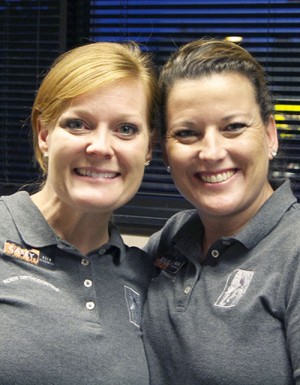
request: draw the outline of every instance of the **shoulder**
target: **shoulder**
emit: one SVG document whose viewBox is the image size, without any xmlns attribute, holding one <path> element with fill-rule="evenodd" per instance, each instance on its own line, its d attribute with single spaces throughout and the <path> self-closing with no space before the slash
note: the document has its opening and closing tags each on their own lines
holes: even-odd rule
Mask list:
<svg viewBox="0 0 300 385">
<path fill-rule="evenodd" d="M 25 191 L 20 191 L 10 195 L 4 195 L 0 197 L 0 220 L 4 216 L 8 218 L 13 218 L 20 215 L 28 215 L 30 219 L 31 215 L 32 217 L 33 210 L 37 210 L 31 200 L 29 193 Z"/>
<path fill-rule="evenodd" d="M 137 247 L 133 246 L 126 246 L 126 256 L 122 262 L 123 269 L 125 273 L 128 280 L 132 282 L 139 282 L 139 287 L 146 287 L 150 283 L 151 279 L 157 275 L 157 268 L 154 264 L 154 260 L 149 254 Z"/>
<path fill-rule="evenodd" d="M 9 239 L 17 242 L 21 240 L 20 233 L 17 227 L 16 223 L 19 217 L 27 218 L 28 221 L 32 219 L 32 216 L 27 215 L 28 206 L 28 202 L 30 202 L 30 197 L 28 193 L 24 191 L 20 191 L 11 195 L 0 196 L 0 243 L 4 242 Z"/>
<path fill-rule="evenodd" d="M 191 224 L 195 221 L 199 222 L 200 220 L 197 211 L 193 209 L 181 211 L 175 214 L 171 218 L 170 217 L 162 228 L 162 229 L 152 235 L 144 248 L 145 251 L 151 255 L 155 255 L 159 247 L 163 244 L 167 249 L 170 244 L 175 236 L 180 233 L 187 231 L 190 229 Z"/>
<path fill-rule="evenodd" d="M 21 205 L 23 205 L 25 200 L 27 200 L 29 196 L 27 192 L 18 192 L 11 195 L 5 195 L 0 197 L 0 223 L 5 225 L 5 222 L 9 220 L 13 220 L 13 213 L 14 209 Z M 7 223 L 6 226 L 7 228 Z"/>
<path fill-rule="evenodd" d="M 135 264 L 146 266 L 148 265 L 151 266 L 152 264 L 152 259 L 148 253 L 144 250 L 139 248 L 140 247 L 132 246 L 127 246 L 126 244 L 126 258 L 129 258 Z"/>
<path fill-rule="evenodd" d="M 3 210 L 8 210 L 9 208 L 18 207 L 23 207 L 21 206 L 27 205 L 30 200 L 30 196 L 28 192 L 24 191 L 20 191 L 10 195 L 2 195 L 0 198 L 0 209 Z"/>
<path fill-rule="evenodd" d="M 291 188 L 291 183 L 288 179 L 277 189 L 270 200 L 270 207 L 267 207 L 269 212 L 273 217 L 278 218 L 277 226 L 281 226 L 283 231 L 299 233 L 300 215 L 300 204 L 294 194 Z M 275 215 L 278 213 L 279 211 L 279 215 Z"/>
<path fill-rule="evenodd" d="M 153 261 L 147 253 L 140 248 L 135 246 L 129 246 L 125 244 L 123 238 L 120 233 L 118 228 L 112 223 L 109 224 L 110 239 L 109 244 L 116 250 L 117 250 L 120 257 L 120 260 L 124 268 L 130 267 L 133 271 L 146 271 L 152 268 Z"/>
</svg>

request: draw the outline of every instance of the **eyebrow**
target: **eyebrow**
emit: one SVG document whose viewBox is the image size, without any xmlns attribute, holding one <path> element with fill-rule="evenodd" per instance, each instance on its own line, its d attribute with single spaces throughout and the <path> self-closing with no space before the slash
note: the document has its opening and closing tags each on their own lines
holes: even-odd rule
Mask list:
<svg viewBox="0 0 300 385">
<path fill-rule="evenodd" d="M 187 126 L 191 128 L 195 127 L 198 125 L 194 122 L 189 120 L 179 120 L 181 121 L 177 121 L 171 125 L 170 126 L 172 129 L 173 127 L 176 128 L 178 126 Z"/>
<path fill-rule="evenodd" d="M 242 118 L 252 118 L 252 120 L 254 119 L 253 114 L 248 113 L 236 112 L 238 113 L 233 113 L 229 115 L 227 115 L 220 120 L 225 121 L 232 119 L 239 118 L 241 117 Z"/>
<path fill-rule="evenodd" d="M 74 107 L 76 108 L 70 108 L 63 112 L 61 116 L 62 118 L 67 117 L 70 115 L 76 115 L 86 117 L 94 116 L 94 113 L 91 111 L 84 109 L 78 108 Z M 142 116 L 133 112 L 124 112 L 117 116 L 118 120 L 123 119 L 125 120 L 130 119 L 135 119 L 139 118 L 139 120 Z"/>
</svg>

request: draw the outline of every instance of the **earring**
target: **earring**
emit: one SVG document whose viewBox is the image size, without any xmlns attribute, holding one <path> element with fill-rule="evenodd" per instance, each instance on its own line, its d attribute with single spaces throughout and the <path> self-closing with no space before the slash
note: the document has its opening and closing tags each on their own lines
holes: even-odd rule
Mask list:
<svg viewBox="0 0 300 385">
<path fill-rule="evenodd" d="M 146 168 L 148 165 L 149 167 L 150 161 L 150 160 L 147 160 L 145 163 Z"/>
<path fill-rule="evenodd" d="M 271 152 L 272 157 L 275 158 L 277 156 L 277 152 L 274 148 Z"/>
<path fill-rule="evenodd" d="M 171 167 L 169 166 L 167 166 L 167 172 L 170 173 L 171 173 Z"/>
<path fill-rule="evenodd" d="M 43 154 L 43 158 L 46 159 L 48 158 L 48 153 L 46 152 L 44 153 Z"/>
</svg>

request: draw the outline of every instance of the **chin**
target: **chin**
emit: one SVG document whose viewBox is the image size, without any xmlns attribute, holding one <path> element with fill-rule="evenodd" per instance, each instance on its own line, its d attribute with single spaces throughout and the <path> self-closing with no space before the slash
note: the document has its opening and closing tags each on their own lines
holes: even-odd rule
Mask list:
<svg viewBox="0 0 300 385">
<path fill-rule="evenodd" d="M 223 216 L 230 215 L 237 211 L 236 204 L 232 202 L 225 201 L 221 199 L 217 199 L 214 201 L 209 203 L 203 204 L 196 204 L 195 206 L 199 212 L 205 215 L 214 216 Z"/>
</svg>

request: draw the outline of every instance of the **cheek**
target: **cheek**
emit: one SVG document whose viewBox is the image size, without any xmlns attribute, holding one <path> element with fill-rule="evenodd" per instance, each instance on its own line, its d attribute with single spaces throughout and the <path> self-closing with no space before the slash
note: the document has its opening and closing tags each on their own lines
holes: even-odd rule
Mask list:
<svg viewBox="0 0 300 385">
<path fill-rule="evenodd" d="M 145 137 L 141 137 L 139 141 L 133 142 L 134 141 L 130 142 L 129 140 L 128 145 L 125 141 L 123 148 L 123 153 L 130 157 L 134 157 L 141 162 L 144 161 L 144 163 L 149 151 L 149 140 Z"/>
<path fill-rule="evenodd" d="M 144 172 L 145 164 L 147 160 L 148 148 L 143 145 L 128 146 L 125 142 L 124 146 L 119 147 L 115 154 L 116 158 L 120 165 L 126 168 L 130 168 L 133 171 Z"/>
<path fill-rule="evenodd" d="M 54 174 L 56 178 L 58 178 L 64 174 L 66 169 L 69 168 L 71 163 L 74 158 L 74 151 L 72 157 L 70 154 L 70 147 L 54 146 L 56 147 L 51 147 L 49 152 L 48 155 L 48 177 L 50 174 L 53 178 Z"/>
<path fill-rule="evenodd" d="M 172 165 L 180 167 L 185 167 L 189 165 L 189 163 L 188 159 L 189 159 L 193 156 L 192 149 L 188 146 L 186 146 L 175 144 L 170 143 L 166 145 L 166 153 L 169 165 L 172 166 Z"/>
<path fill-rule="evenodd" d="M 62 148 L 59 146 L 54 147 L 56 148 L 51 147 L 49 153 L 49 162 L 56 163 L 62 162 L 60 163 L 62 168 L 63 167 L 69 157 L 68 150 L 66 152 L 66 148 Z"/>
<path fill-rule="evenodd" d="M 256 138 L 252 141 L 241 141 L 238 145 L 233 147 L 229 150 L 230 156 L 235 165 L 242 170 L 244 174 L 249 176 L 252 178 L 256 177 L 257 178 L 266 173 L 268 168 L 269 162 L 268 155 L 268 151 L 264 141 Z"/>
<path fill-rule="evenodd" d="M 268 141 L 267 134 L 264 128 L 262 127 L 258 127 L 254 130 L 248 132 L 248 135 L 246 135 L 244 141 L 245 141 L 245 145 L 246 147 L 248 143 L 248 147 L 253 149 L 253 153 L 255 151 L 259 152 L 263 151 L 267 153 L 268 147 Z"/>
</svg>

